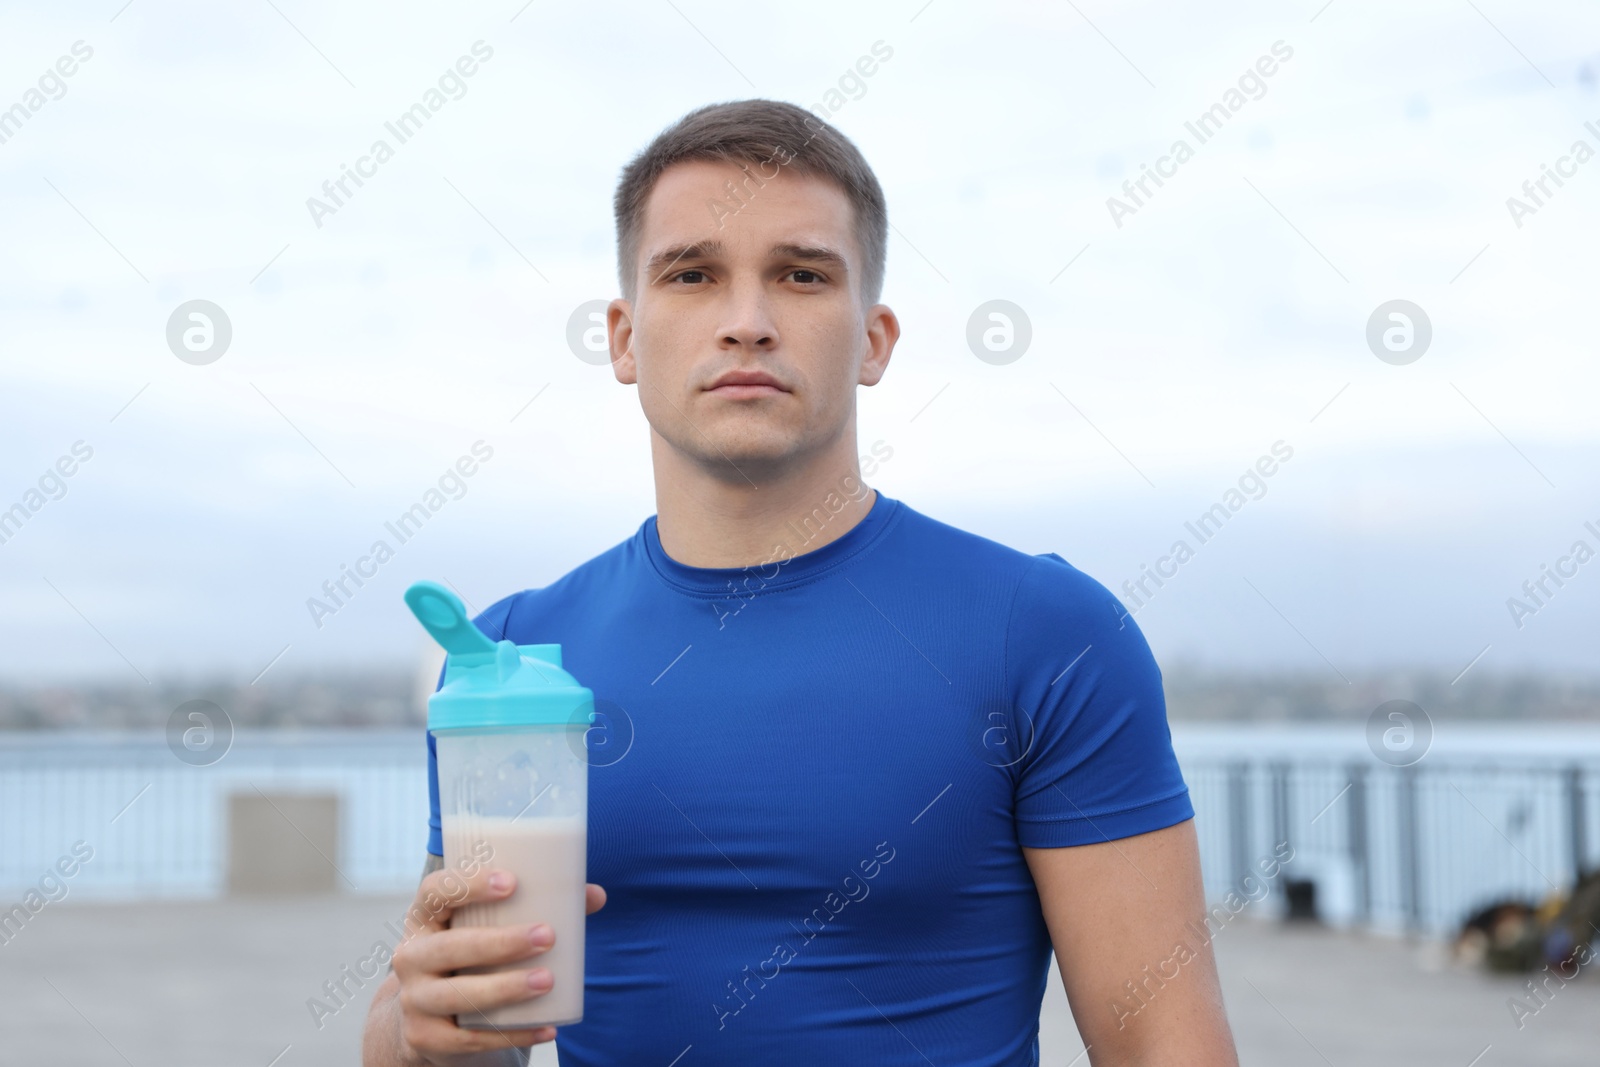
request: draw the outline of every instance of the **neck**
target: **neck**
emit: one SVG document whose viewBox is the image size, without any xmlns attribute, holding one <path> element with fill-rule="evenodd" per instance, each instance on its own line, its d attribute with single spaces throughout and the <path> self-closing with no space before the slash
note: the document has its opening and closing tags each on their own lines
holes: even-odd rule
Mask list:
<svg viewBox="0 0 1600 1067">
<path fill-rule="evenodd" d="M 877 493 L 861 483 L 853 426 L 831 446 L 804 463 L 780 472 L 747 470 L 748 478 L 726 468 L 712 472 L 674 449 L 652 431 L 652 455 L 656 486 L 657 530 L 663 548 L 672 559 L 689 566 L 715 568 L 758 566 L 811 552 L 843 536 L 871 510 Z"/>
</svg>

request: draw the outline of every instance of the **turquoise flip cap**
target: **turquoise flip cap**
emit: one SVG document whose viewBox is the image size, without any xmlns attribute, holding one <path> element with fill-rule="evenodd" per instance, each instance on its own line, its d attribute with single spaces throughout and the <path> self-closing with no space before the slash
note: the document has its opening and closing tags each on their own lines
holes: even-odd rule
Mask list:
<svg viewBox="0 0 1600 1067">
<path fill-rule="evenodd" d="M 593 694 L 562 668 L 560 644 L 517 645 L 509 640 L 494 641 L 476 627 L 458 596 L 436 582 L 419 581 L 405 591 L 405 601 L 421 624 L 447 652 L 444 685 L 428 699 L 428 730 L 564 725 L 589 728 L 593 712 Z"/>
</svg>

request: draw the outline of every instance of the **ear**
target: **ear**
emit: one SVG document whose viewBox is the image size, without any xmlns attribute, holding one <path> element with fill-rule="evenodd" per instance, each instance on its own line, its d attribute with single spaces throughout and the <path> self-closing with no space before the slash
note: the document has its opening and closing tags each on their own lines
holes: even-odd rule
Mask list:
<svg viewBox="0 0 1600 1067">
<path fill-rule="evenodd" d="M 868 310 L 866 321 L 867 350 L 862 363 L 858 384 L 868 386 L 876 385 L 885 372 L 895 346 L 900 336 L 900 327 L 895 313 L 887 305 L 877 304 Z"/>
<path fill-rule="evenodd" d="M 637 384 L 638 379 L 632 342 L 632 311 L 630 302 L 622 298 L 616 298 L 609 304 L 607 311 L 607 328 L 612 370 L 615 377 L 622 384 Z"/>
</svg>

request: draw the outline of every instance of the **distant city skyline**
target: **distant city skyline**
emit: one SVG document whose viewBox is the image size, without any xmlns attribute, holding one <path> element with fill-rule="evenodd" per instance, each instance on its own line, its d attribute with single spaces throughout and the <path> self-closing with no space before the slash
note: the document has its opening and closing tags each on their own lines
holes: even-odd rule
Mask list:
<svg viewBox="0 0 1600 1067">
<path fill-rule="evenodd" d="M 427 698 L 436 688 L 442 658 L 432 652 L 414 665 L 314 672 L 286 670 L 253 683 L 221 677 L 163 676 L 144 686 L 138 680 L 72 681 L 27 685 L 0 683 L 0 731 L 160 731 L 192 701 L 210 702 L 235 730 L 425 728 Z M 1600 722 L 1600 678 L 1477 673 L 1453 683 L 1447 675 L 1419 671 L 1355 674 L 1348 685 L 1322 671 L 1263 674 L 1204 671 L 1181 663 L 1165 665 L 1163 679 L 1170 721 L 1191 723 L 1246 722 L 1346 726 L 1349 738 L 1359 738 L 1375 709 L 1391 701 L 1410 701 L 1430 719 L 1430 730 L 1448 736 L 1458 727 L 1501 720 L 1548 723 Z M 604 681 L 593 682 L 604 700 Z"/>
</svg>

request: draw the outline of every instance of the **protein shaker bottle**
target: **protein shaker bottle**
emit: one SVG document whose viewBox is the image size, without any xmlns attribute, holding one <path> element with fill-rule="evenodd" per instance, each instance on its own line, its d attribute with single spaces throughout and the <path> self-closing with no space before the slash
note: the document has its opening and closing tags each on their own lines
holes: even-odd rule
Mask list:
<svg viewBox="0 0 1600 1067">
<path fill-rule="evenodd" d="M 532 1000 L 456 1016 L 458 1026 L 469 1029 L 518 1028 L 578 1023 L 583 1016 L 586 887 L 587 775 L 585 736 L 593 716 L 593 694 L 562 669 L 560 644 L 517 645 L 508 640 L 493 641 L 474 625 L 457 596 L 437 583 L 422 581 L 408 588 L 404 599 L 420 622 L 448 653 L 442 687 L 428 699 L 428 728 L 435 738 L 445 868 L 459 870 L 469 856 L 516 874 L 516 889 L 503 901 L 469 904 L 452 912 L 451 928 L 546 923 L 555 933 L 554 947 L 537 957 L 498 965 L 466 968 L 456 973 L 477 974 L 542 966 L 553 974 L 551 991 Z"/>
</svg>

